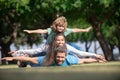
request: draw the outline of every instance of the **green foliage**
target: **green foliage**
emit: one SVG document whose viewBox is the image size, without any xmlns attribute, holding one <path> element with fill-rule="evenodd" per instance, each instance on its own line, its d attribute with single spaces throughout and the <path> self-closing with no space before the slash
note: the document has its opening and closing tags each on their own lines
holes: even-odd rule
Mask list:
<svg viewBox="0 0 120 80">
<path fill-rule="evenodd" d="M 104 4 L 105 7 L 110 7 L 110 4 L 114 2 L 114 0 L 99 0 L 100 2 L 100 4 Z"/>
<path fill-rule="evenodd" d="M 118 45 L 119 41 L 119 35 L 118 37 L 119 31 L 119 27 L 115 27 L 118 26 L 120 26 L 120 1 L 118 0 L 0 0 L 0 16 L 1 14 L 0 23 L 1 24 L 0 31 L 0 46 L 4 40 L 5 44 L 6 43 L 10 42 L 8 41 L 14 42 L 17 44 L 24 44 L 24 42 L 27 42 L 27 36 L 29 36 L 28 34 L 23 33 L 23 30 L 26 29 L 37 29 L 41 28 L 44 29 L 50 27 L 50 26 L 55 18 L 60 15 L 62 15 L 66 17 L 68 21 L 68 27 L 73 28 L 86 28 L 89 26 L 99 24 L 97 23 L 103 24 L 101 28 L 102 28 L 102 32 L 104 35 L 106 41 L 111 44 L 115 46 Z M 83 42 L 86 41 L 91 41 L 95 39 L 95 38 L 93 30 L 89 31 L 91 32 L 85 33 L 78 33 L 72 34 L 67 37 L 68 39 L 68 41 L 79 41 L 79 40 Z M 37 42 L 41 42 L 41 37 L 38 35 L 31 35 L 31 40 L 34 40 L 29 43 Z M 15 40 L 12 36 L 15 31 L 16 33 Z"/>
<path fill-rule="evenodd" d="M 72 34 L 67 36 L 67 40 L 70 41 L 76 42 L 77 41 L 82 41 L 83 42 L 87 40 L 90 41 L 93 39 L 93 34 L 92 29 L 91 31 L 87 33 L 83 32 L 79 33 L 72 33 Z M 82 29 L 87 28 L 91 25 L 90 24 L 86 22 L 83 18 L 77 18 L 77 15 L 76 17 L 74 16 L 75 17 L 69 16 L 68 19 L 68 27 L 71 28 L 81 28 Z"/>
<path fill-rule="evenodd" d="M 115 35 L 116 27 L 114 26 L 103 25 L 103 29 L 102 30 L 104 34 L 105 39 L 106 37 L 107 42 L 113 45 L 117 45 L 118 43 L 118 41 Z"/>
</svg>

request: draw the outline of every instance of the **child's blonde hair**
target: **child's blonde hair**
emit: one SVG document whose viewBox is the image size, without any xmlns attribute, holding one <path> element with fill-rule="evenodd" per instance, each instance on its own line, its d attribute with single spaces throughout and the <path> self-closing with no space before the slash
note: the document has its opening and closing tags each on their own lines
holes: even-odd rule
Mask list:
<svg viewBox="0 0 120 80">
<path fill-rule="evenodd" d="M 67 21 L 65 17 L 61 16 L 62 17 L 58 17 L 53 23 L 51 27 L 53 31 L 56 31 L 56 27 L 59 26 L 63 26 L 64 27 L 64 31 L 63 32 L 66 30 L 67 26 Z"/>
</svg>

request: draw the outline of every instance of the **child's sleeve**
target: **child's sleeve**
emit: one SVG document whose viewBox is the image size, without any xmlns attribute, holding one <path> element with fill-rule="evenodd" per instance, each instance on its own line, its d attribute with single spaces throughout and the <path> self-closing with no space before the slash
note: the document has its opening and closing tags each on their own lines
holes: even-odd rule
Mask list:
<svg viewBox="0 0 120 80">
<path fill-rule="evenodd" d="M 69 28 L 68 27 L 64 33 L 65 36 L 70 35 L 68 34 L 72 33 L 72 29 Z"/>
<path fill-rule="evenodd" d="M 50 28 L 46 29 L 48 30 L 48 35 L 51 33 L 52 29 Z"/>
</svg>

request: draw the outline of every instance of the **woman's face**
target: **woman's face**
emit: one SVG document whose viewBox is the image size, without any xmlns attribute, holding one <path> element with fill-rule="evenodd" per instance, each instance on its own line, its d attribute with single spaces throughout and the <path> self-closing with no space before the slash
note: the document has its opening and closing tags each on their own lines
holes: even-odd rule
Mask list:
<svg viewBox="0 0 120 80">
<path fill-rule="evenodd" d="M 56 56 L 56 62 L 59 66 L 60 65 L 65 61 L 66 57 L 66 53 L 62 52 L 58 52 Z"/>
<path fill-rule="evenodd" d="M 58 32 L 63 32 L 65 28 L 62 26 L 57 26 L 56 29 Z"/>
<path fill-rule="evenodd" d="M 56 45 L 59 46 L 63 46 L 65 44 L 65 40 L 64 36 L 60 35 L 62 36 L 57 36 L 56 39 Z"/>
</svg>

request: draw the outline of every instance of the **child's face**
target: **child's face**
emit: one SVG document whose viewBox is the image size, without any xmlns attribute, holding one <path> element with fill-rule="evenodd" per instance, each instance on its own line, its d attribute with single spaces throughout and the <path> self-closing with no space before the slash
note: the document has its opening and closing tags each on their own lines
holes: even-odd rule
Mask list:
<svg viewBox="0 0 120 80">
<path fill-rule="evenodd" d="M 56 45 L 59 46 L 63 46 L 65 44 L 65 40 L 64 36 L 57 36 L 56 39 Z"/>
<path fill-rule="evenodd" d="M 63 32 L 65 28 L 62 26 L 57 26 L 56 29 L 58 32 Z"/>
<path fill-rule="evenodd" d="M 62 52 L 58 52 L 56 56 L 56 62 L 59 66 L 60 65 L 65 61 L 66 57 L 66 53 Z"/>
</svg>

